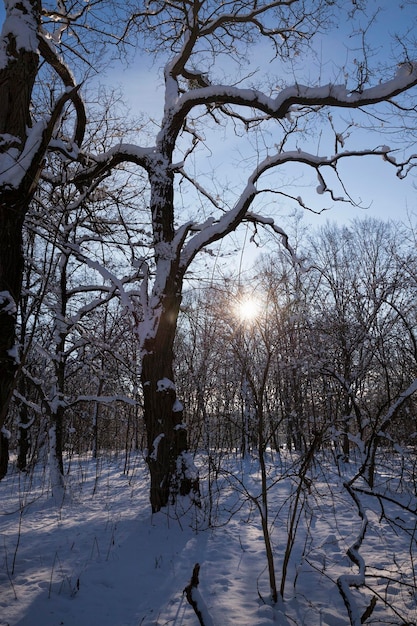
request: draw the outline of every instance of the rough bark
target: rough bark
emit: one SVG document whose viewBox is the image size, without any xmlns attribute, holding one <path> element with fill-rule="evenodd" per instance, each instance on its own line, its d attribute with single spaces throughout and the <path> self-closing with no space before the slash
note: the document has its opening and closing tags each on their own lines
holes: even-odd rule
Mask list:
<svg viewBox="0 0 417 626">
<path fill-rule="evenodd" d="M 178 294 L 164 297 L 163 308 L 155 337 L 146 341 L 141 374 L 144 399 L 144 418 L 147 436 L 147 462 L 149 467 L 151 484 L 150 499 L 153 512 L 157 512 L 169 503 L 170 497 L 175 498 L 176 494 L 187 495 L 192 489 L 197 490 L 196 480 L 189 470 L 186 453 L 188 449 L 187 431 L 183 421 L 183 411 L 181 403 L 177 399 L 174 381 L 173 363 L 174 357 L 173 347 L 177 320 L 181 298 Z"/>
<path fill-rule="evenodd" d="M 186 495 L 193 491 L 198 492 L 198 479 L 194 476 L 193 464 L 189 462 L 187 432 L 183 419 L 183 407 L 177 398 L 174 377 L 174 343 L 182 295 L 183 273 L 179 268 L 178 248 L 173 243 L 175 233 L 174 222 L 174 177 L 171 165 L 173 142 L 163 141 L 160 146 L 159 158 L 149 172 L 151 191 L 151 209 L 156 271 L 154 288 L 149 302 L 148 321 L 153 327 L 144 329 L 146 338 L 143 342 L 141 379 L 144 399 L 144 418 L 147 437 L 147 461 L 150 472 L 150 498 L 152 511 L 156 512 L 174 500 L 178 494 Z"/>
<path fill-rule="evenodd" d="M 9 440 L 7 436 L 0 430 L 0 480 L 6 476 L 8 468 L 9 450 Z"/>
<path fill-rule="evenodd" d="M 10 201 L 7 205 L 2 202 L 5 194 L 0 194 L 0 429 L 4 424 L 14 385 L 18 364 L 15 333 L 16 325 L 17 306 L 20 296 L 23 267 L 22 238 L 23 209 L 16 200 L 9 196 Z M 0 446 L 0 465 L 7 468 L 7 450 L 6 446 Z"/>
<path fill-rule="evenodd" d="M 34 173 L 24 177 L 18 189 L 13 189 L 13 184 L 0 187 L 0 429 L 6 418 L 17 370 L 17 357 L 15 349 L 15 338 L 17 306 L 20 298 L 23 268 L 22 235 L 23 222 L 35 187 Z M 32 91 L 38 68 L 38 52 L 19 48 L 12 29 L 9 33 L 6 28 L 3 32 L 5 46 L 2 51 L 7 61 L 0 71 L 0 154 L 11 148 L 21 151 L 25 144 L 27 128 L 31 126 L 30 111 Z M 14 10 L 21 11 L 24 18 L 30 13 L 33 21 L 23 22 L 30 31 L 40 20 L 40 0 L 29 0 L 26 4 L 16 5 Z M 0 464 L 4 469 L 6 449 L 1 445 Z"/>
</svg>

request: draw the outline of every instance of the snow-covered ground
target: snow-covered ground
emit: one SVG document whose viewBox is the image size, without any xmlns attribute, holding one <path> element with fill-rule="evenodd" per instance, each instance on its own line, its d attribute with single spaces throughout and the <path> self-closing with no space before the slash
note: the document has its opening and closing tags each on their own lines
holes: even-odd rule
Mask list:
<svg viewBox="0 0 417 626">
<path fill-rule="evenodd" d="M 214 626 L 260 626 L 279 625 L 343 626 L 366 619 L 366 624 L 417 624 L 416 515 L 390 500 L 357 493 L 367 525 L 365 535 L 356 555 L 365 567 L 365 585 L 358 590 L 347 587 L 352 596 L 352 617 L 348 613 L 336 581 L 354 582 L 361 569 L 346 555 L 365 527 L 357 505 L 343 485 L 342 479 L 330 464 L 315 464 L 297 496 L 297 465 L 291 456 L 276 456 L 269 461 L 268 492 L 269 526 L 272 538 L 278 590 L 281 586 L 284 559 L 293 527 L 297 531 L 290 555 L 283 600 L 273 606 L 270 601 L 267 563 L 260 516 L 260 478 L 257 460 L 224 457 L 220 473 L 212 472 L 210 483 L 202 477 L 202 509 L 189 508 L 186 501 L 154 516 L 150 514 L 145 463 L 140 455 L 131 458 L 129 472 L 124 472 L 124 458 L 107 456 L 100 460 L 72 459 L 63 503 L 50 496 L 48 473 L 40 466 L 27 476 L 12 470 L 0 484 L 0 626 L 110 626 L 171 625 L 198 626 L 198 619 L 183 593 L 196 563 L 201 564 L 199 591 Z M 389 477 L 388 472 L 383 483 L 384 494 L 416 509 L 415 485 Z M 398 473 L 398 461 L 392 460 L 393 475 Z"/>
</svg>

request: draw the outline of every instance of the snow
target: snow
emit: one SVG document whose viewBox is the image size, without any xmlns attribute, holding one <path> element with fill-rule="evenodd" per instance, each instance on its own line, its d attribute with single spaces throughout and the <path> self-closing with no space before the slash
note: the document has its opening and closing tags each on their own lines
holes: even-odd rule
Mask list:
<svg viewBox="0 0 417 626">
<path fill-rule="evenodd" d="M 163 392 L 169 390 L 174 390 L 175 392 L 175 386 L 174 382 L 166 377 L 164 377 L 164 378 L 157 381 L 157 392 Z"/>
<path fill-rule="evenodd" d="M 149 456 L 150 458 L 156 461 L 157 459 L 159 445 L 161 441 L 165 436 L 165 434 L 161 432 L 154 440 L 152 446 L 152 451 L 150 455 Z"/>
<path fill-rule="evenodd" d="M 2 428 L 0 430 L 1 434 L 7 439 L 11 439 L 12 435 L 10 431 L 6 428 L 3 425 Z"/>
<path fill-rule="evenodd" d="M 179 413 L 183 411 L 184 409 L 184 407 L 180 400 L 179 401 L 177 397 L 176 400 L 174 402 L 172 410 L 175 413 Z M 181 428 L 181 425 L 177 425 L 180 426 Z"/>
<path fill-rule="evenodd" d="M 0 291 L 0 305 L 2 308 L 3 313 L 7 313 L 11 315 L 15 314 L 17 310 L 16 303 L 13 297 L 9 291 Z"/>
<path fill-rule="evenodd" d="M 51 498 L 48 474 L 40 463 L 27 475 L 12 468 L 0 485 L 0 626 L 93 626 L 148 626 L 155 625 L 198 626 L 198 620 L 183 592 L 189 582 L 196 562 L 200 564 L 199 585 L 192 593 L 209 623 L 219 626 L 267 626 L 271 625 L 346 626 L 351 622 L 336 582 L 341 580 L 354 604 L 352 614 L 356 624 L 377 594 L 377 601 L 368 624 L 416 624 L 417 602 L 412 556 L 416 523 L 415 516 L 386 500 L 383 515 L 377 498 L 358 493 L 362 512 L 366 511 L 367 527 L 337 471 L 324 459 L 313 468 L 313 481 L 300 500 L 300 519 L 290 559 L 284 600 L 271 605 L 261 524 L 253 499 L 260 499 L 260 477 L 257 459 L 223 455 L 217 478 L 209 487 L 205 476 L 201 479 L 202 508 L 192 508 L 186 499 L 158 514 L 150 515 L 146 464 L 139 453 L 128 458 L 128 471 L 124 472 L 125 453 L 111 455 L 95 460 L 88 457 L 66 459 L 64 502 Z M 296 457 L 284 452 L 268 459 L 270 527 L 278 585 L 287 541 L 287 523 L 294 501 Z M 364 564 L 368 588 L 347 587 L 350 582 L 358 583 L 358 568 L 346 555 L 352 545 Z M 401 482 L 391 476 L 393 492 L 399 500 Z M 348 464 L 345 470 L 353 475 L 358 466 Z M 200 458 L 201 468 L 208 460 Z"/>
<path fill-rule="evenodd" d="M 214 102 L 226 102 L 255 108 L 268 114 L 281 118 L 287 117 L 290 112 L 295 110 L 294 105 L 302 106 L 311 104 L 316 105 L 324 104 L 342 107 L 357 107 L 378 102 L 393 97 L 409 87 L 416 85 L 417 81 L 417 63 L 407 62 L 400 64 L 394 77 L 386 81 L 359 91 L 350 89 L 344 84 L 337 84 L 331 83 L 318 86 L 310 86 L 297 83 L 281 89 L 276 97 L 269 97 L 258 90 L 218 84 L 189 91 L 180 97 L 176 97 L 174 86 L 166 85 L 167 96 L 172 116 L 174 108 L 186 111 L 199 104 Z"/>
<path fill-rule="evenodd" d="M 35 124 L 32 128 L 27 130 L 27 139 L 24 148 L 22 152 L 15 148 L 11 148 L 1 155 L 0 162 L 0 186 L 17 189 L 19 186 L 31 164 L 33 159 L 37 152 L 41 144 L 44 131 L 46 127 L 46 123 L 42 121 Z"/>
<path fill-rule="evenodd" d="M 4 51 L 7 43 L 10 37 L 14 38 L 17 51 L 22 50 L 31 51 L 36 53 L 38 48 L 37 27 L 37 23 L 34 15 L 34 11 L 29 0 L 5 0 L 6 10 L 6 18 L 3 23 L 1 35 L 2 45 L 0 45 L 0 69 L 5 67 L 7 63 L 7 57 Z"/>
</svg>

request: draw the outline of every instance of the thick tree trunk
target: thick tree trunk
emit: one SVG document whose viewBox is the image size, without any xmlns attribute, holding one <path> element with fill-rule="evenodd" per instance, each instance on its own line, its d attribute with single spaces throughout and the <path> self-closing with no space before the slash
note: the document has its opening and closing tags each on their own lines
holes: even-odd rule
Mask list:
<svg viewBox="0 0 417 626">
<path fill-rule="evenodd" d="M 6 204 L 2 202 L 3 199 L 0 194 L 0 429 L 4 425 L 11 396 L 13 391 L 18 364 L 18 357 L 15 338 L 17 307 L 20 296 L 23 268 L 22 235 L 23 211 L 18 202 L 13 202 L 13 198 Z M 0 465 L 7 468 L 7 446 L 0 446 Z"/>
<path fill-rule="evenodd" d="M 144 416 L 147 438 L 147 461 L 150 472 L 150 499 L 153 513 L 175 500 L 177 494 L 186 495 L 193 491 L 198 492 L 198 479 L 191 458 L 188 454 L 187 430 L 183 422 L 183 408 L 176 395 L 173 366 L 174 354 L 173 349 L 182 294 L 183 275 L 178 268 L 178 248 L 173 243 L 175 233 L 174 220 L 174 178 L 172 164 L 173 145 L 172 140 L 161 144 L 161 157 L 149 173 L 151 189 L 151 208 L 156 270 L 154 288 L 151 298 L 152 306 L 142 329 L 145 335 L 142 346 L 142 365 L 141 378 L 144 400 Z"/>
<path fill-rule="evenodd" d="M 158 511 L 175 499 L 176 495 L 187 495 L 192 491 L 198 494 L 198 479 L 194 470 L 194 466 L 188 454 L 187 430 L 183 422 L 183 408 L 176 395 L 173 368 L 174 351 L 173 346 L 180 301 L 180 295 L 164 298 L 163 309 L 155 336 L 145 342 L 141 376 L 144 396 L 144 418 L 147 435 L 147 462 L 149 467 L 151 484 L 150 499 L 153 513 Z"/>
<path fill-rule="evenodd" d="M 51 417 L 51 427 L 54 431 L 54 441 L 53 450 L 50 451 L 51 457 L 54 456 L 55 460 L 55 464 L 62 477 L 64 473 L 63 454 L 63 446 L 64 424 L 64 418 L 65 410 L 63 406 L 59 406 L 56 411 Z"/>
<path fill-rule="evenodd" d="M 9 452 L 9 439 L 7 435 L 2 431 L 0 431 L 0 480 L 6 476 L 8 468 Z"/>
<path fill-rule="evenodd" d="M 0 430 L 6 418 L 17 370 L 17 357 L 15 345 L 16 314 L 20 296 L 23 269 L 22 236 L 23 221 L 36 185 L 35 171 L 22 178 L 19 188 L 14 188 L 13 171 L 9 155 L 3 159 L 3 153 L 13 149 L 15 153 L 23 150 L 27 135 L 27 129 L 31 126 L 30 111 L 32 90 L 37 72 L 39 57 L 36 44 L 36 32 L 40 22 L 40 0 L 29 0 L 25 3 L 15 3 L 7 8 L 6 20 L 3 26 L 3 37 L 0 45 L 3 61 L 0 70 L 0 171 L 4 180 L 0 190 Z M 0 465 L 4 468 L 6 451 L 4 446 L 0 446 Z M 16 38 L 16 20 L 20 21 L 20 40 Z M 32 46 L 18 48 L 22 41 Z M 11 173 L 11 180 L 6 181 L 9 168 Z"/>
</svg>

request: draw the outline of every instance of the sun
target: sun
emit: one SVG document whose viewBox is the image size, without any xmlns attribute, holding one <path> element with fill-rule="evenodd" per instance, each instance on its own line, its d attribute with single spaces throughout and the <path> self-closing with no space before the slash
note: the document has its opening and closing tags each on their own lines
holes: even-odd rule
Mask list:
<svg viewBox="0 0 417 626">
<path fill-rule="evenodd" d="M 259 301 L 252 297 L 244 297 L 237 302 L 236 307 L 236 314 L 239 319 L 244 322 L 251 322 L 255 320 L 259 315 L 260 311 L 260 306 Z"/>
</svg>

